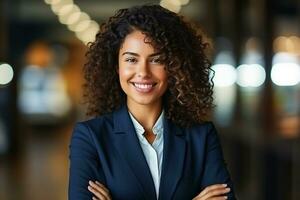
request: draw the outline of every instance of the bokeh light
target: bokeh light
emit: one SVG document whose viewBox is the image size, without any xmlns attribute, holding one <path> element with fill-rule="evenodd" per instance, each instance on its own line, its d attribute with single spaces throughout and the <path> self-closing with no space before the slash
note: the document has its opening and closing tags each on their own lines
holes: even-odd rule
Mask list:
<svg viewBox="0 0 300 200">
<path fill-rule="evenodd" d="M 0 64 L 0 85 L 5 85 L 11 82 L 13 78 L 14 74 L 14 72 L 12 66 L 6 63 L 2 64 Z"/>
<path fill-rule="evenodd" d="M 242 87 L 257 87 L 261 86 L 264 82 L 266 77 L 266 74 L 264 69 L 261 65 L 257 64 L 253 64 L 247 65 L 248 64 L 244 64 L 237 67 L 237 84 Z"/>
<path fill-rule="evenodd" d="M 290 86 L 297 85 L 300 81 L 300 68 L 298 59 L 299 59 L 297 55 L 291 53 L 283 52 L 279 52 L 281 53 L 276 53 L 273 58 L 272 63 L 273 64 L 271 72 L 271 78 L 273 83 L 279 86 Z"/>
<path fill-rule="evenodd" d="M 235 69 L 232 65 L 226 64 L 215 64 L 217 65 L 213 65 L 212 68 L 215 72 L 215 75 L 213 79 L 215 86 L 222 87 L 230 86 L 234 84 L 237 78 L 237 74 Z"/>
</svg>

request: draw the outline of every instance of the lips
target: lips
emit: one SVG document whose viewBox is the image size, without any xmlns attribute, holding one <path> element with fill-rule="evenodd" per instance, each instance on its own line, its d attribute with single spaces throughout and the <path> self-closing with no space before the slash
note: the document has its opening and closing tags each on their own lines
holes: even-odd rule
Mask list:
<svg viewBox="0 0 300 200">
<path fill-rule="evenodd" d="M 144 83 L 132 82 L 132 84 L 137 91 L 143 93 L 147 93 L 152 91 L 152 90 L 156 84 L 157 83 Z"/>
</svg>

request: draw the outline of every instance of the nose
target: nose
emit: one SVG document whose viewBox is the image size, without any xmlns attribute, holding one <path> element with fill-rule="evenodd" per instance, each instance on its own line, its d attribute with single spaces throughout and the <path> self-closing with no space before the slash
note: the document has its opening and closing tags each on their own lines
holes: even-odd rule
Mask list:
<svg viewBox="0 0 300 200">
<path fill-rule="evenodd" d="M 146 78 L 151 77 L 151 72 L 150 72 L 148 64 L 146 62 L 142 62 L 137 66 L 137 70 L 136 72 L 137 76 L 143 78 L 148 77 Z"/>
</svg>

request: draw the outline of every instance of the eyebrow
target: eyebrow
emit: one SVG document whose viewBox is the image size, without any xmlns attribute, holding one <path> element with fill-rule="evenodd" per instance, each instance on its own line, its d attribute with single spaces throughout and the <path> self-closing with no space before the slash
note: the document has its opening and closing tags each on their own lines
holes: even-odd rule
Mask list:
<svg viewBox="0 0 300 200">
<path fill-rule="evenodd" d="M 123 55 L 122 56 L 126 54 L 127 54 L 139 57 L 140 55 L 136 53 L 132 52 L 125 52 L 121 54 Z M 157 53 L 150 54 L 149 57 L 152 57 L 163 54 L 161 52 L 157 52 Z"/>
</svg>

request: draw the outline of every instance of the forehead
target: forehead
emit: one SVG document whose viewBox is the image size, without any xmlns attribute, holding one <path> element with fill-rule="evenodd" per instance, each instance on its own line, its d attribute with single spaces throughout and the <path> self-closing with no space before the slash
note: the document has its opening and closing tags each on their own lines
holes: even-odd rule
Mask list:
<svg viewBox="0 0 300 200">
<path fill-rule="evenodd" d="M 151 53 L 155 52 L 155 49 L 151 43 L 151 40 L 144 34 L 140 31 L 138 30 L 136 30 L 126 36 L 123 43 L 120 48 L 120 53 L 126 51 L 144 54 Z"/>
</svg>

